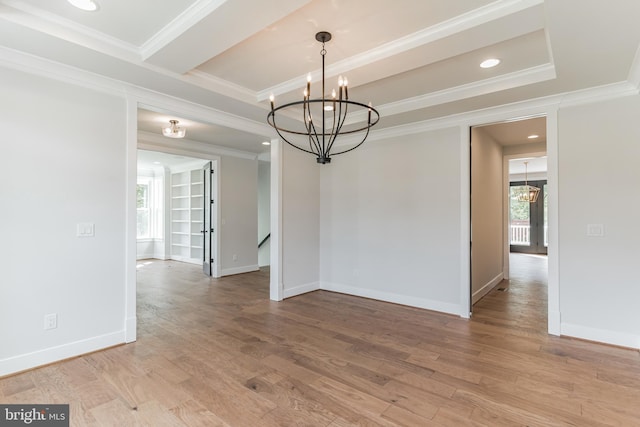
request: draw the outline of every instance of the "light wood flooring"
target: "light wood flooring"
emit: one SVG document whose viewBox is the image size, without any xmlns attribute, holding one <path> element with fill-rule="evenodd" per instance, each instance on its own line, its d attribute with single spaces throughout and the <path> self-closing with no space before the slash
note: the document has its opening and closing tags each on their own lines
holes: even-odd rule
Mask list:
<svg viewBox="0 0 640 427">
<path fill-rule="evenodd" d="M 199 267 L 177 262 L 152 261 L 138 269 L 138 341 L 12 376 L 0 380 L 0 401 L 7 403 L 70 403 L 72 426 L 348 426 L 355 425 L 380 426 L 640 426 L 640 359 L 638 351 L 546 335 L 546 279 L 513 275 L 511 282 L 499 285 L 507 291 L 494 290 L 475 306 L 473 320 L 323 291 L 314 292 L 279 303 L 268 301 L 268 270 L 214 280 L 201 276 Z"/>
<path fill-rule="evenodd" d="M 548 268 L 546 255 L 536 255 L 514 253 L 510 255 L 510 280 L 504 280 L 491 292 L 478 302 L 473 309 L 473 320 L 488 324 L 505 326 L 511 328 L 516 328 L 521 332 L 528 331 L 529 333 L 546 335 L 548 330 L 547 309 L 548 298 L 547 293 Z"/>
</svg>

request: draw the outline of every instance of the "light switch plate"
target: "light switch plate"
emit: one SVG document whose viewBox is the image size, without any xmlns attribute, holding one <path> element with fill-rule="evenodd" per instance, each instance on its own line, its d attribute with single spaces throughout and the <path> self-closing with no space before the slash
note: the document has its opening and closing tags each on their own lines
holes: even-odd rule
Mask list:
<svg viewBox="0 0 640 427">
<path fill-rule="evenodd" d="M 93 237 L 95 234 L 95 227 L 94 223 L 78 223 L 77 226 L 77 237 Z"/>
<path fill-rule="evenodd" d="M 602 224 L 587 224 L 587 236 L 596 237 L 600 237 L 604 236 L 604 225 Z"/>
</svg>

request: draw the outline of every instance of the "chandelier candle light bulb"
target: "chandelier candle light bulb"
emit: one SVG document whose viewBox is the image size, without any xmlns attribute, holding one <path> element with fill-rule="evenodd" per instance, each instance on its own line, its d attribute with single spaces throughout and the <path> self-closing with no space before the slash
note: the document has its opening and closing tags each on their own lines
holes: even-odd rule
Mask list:
<svg viewBox="0 0 640 427">
<path fill-rule="evenodd" d="M 321 98 L 311 99 L 311 72 L 307 76 L 307 80 L 302 100 L 293 102 L 276 107 L 273 94 L 269 97 L 271 110 L 267 116 L 267 121 L 276 131 L 283 141 L 299 150 L 315 155 L 319 164 L 331 163 L 331 156 L 345 153 L 353 150 L 363 144 L 369 134 L 370 128 L 379 122 L 380 116 L 377 110 L 371 104 L 367 105 L 359 102 L 349 100 L 348 89 L 348 81 L 346 77 L 339 76 L 338 81 L 339 88 L 338 93 L 332 88 L 330 99 L 326 97 L 325 86 L 325 43 L 331 40 L 331 34 L 327 32 L 320 32 L 315 35 L 316 40 L 322 43 L 322 79 Z M 285 110 L 302 119 L 299 127 L 285 127 L 278 124 L 276 116 L 280 117 Z M 356 134 L 364 134 L 359 140 L 352 141 L 348 144 L 340 145 L 341 151 L 331 152 L 338 136 Z M 354 119 L 347 121 L 348 113 L 354 113 L 350 109 L 363 114 L 357 114 L 358 120 Z M 367 121 L 363 124 L 365 108 L 367 112 Z M 313 119 L 314 113 L 319 123 L 315 123 Z"/>
</svg>

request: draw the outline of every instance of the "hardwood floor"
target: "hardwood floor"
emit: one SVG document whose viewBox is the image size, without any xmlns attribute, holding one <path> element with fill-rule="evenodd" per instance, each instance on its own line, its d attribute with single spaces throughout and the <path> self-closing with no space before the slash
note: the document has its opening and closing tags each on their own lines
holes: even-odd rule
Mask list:
<svg viewBox="0 0 640 427">
<path fill-rule="evenodd" d="M 7 403 L 70 403 L 72 425 L 125 426 L 349 426 L 353 425 L 452 426 L 560 426 L 640 426 L 640 357 L 636 351 L 546 335 L 546 286 L 514 277 L 506 292 L 495 290 L 477 304 L 473 320 L 318 290 L 277 304 L 268 300 L 268 270 L 213 280 L 201 276 L 199 267 L 177 262 L 152 261 L 138 269 L 138 342 L 90 354 L 0 380 L 0 401 Z"/>
<path fill-rule="evenodd" d="M 548 298 L 547 293 L 547 256 L 515 253 L 511 253 L 509 262 L 510 266 L 510 280 L 504 280 L 497 287 L 474 305 L 473 314 L 473 319 L 484 323 L 505 326 L 510 328 L 512 334 L 516 328 L 523 332 L 546 335 L 548 330 L 547 309 Z"/>
</svg>

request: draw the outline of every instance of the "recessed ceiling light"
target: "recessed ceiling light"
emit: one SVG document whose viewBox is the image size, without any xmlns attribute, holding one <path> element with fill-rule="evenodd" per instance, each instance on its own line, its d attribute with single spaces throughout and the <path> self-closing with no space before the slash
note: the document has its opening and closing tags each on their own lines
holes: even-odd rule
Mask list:
<svg viewBox="0 0 640 427">
<path fill-rule="evenodd" d="M 483 61 L 480 65 L 481 68 L 491 68 L 497 66 L 501 61 L 498 59 L 494 58 L 490 58 Z"/>
<path fill-rule="evenodd" d="M 78 8 L 85 11 L 95 11 L 98 9 L 98 5 L 96 1 L 94 0 L 68 0 L 69 3 Z"/>
<path fill-rule="evenodd" d="M 265 141 L 261 143 L 263 144 L 261 145 L 269 146 L 270 144 L 270 142 L 269 141 Z"/>
<path fill-rule="evenodd" d="M 535 139 L 539 137 L 540 136 L 536 134 L 532 134 L 528 136 L 528 139 Z"/>
</svg>

